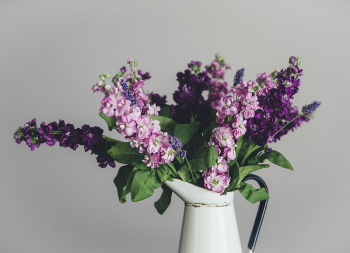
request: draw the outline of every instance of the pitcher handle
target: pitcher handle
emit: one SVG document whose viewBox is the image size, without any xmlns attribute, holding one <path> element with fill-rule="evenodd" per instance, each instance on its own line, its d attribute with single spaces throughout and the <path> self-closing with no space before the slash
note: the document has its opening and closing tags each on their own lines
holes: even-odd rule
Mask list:
<svg viewBox="0 0 350 253">
<path fill-rule="evenodd" d="M 256 218 L 253 227 L 250 238 L 248 244 L 247 253 L 251 253 L 254 251 L 257 241 L 262 224 L 266 210 L 268 202 L 268 200 L 262 200 L 264 201 L 260 201 Z M 268 189 L 266 184 L 263 179 L 258 176 L 253 174 L 248 174 L 242 181 L 244 182 L 248 180 L 254 180 L 258 183 L 261 188 L 265 188 L 265 189 L 268 194 Z"/>
</svg>

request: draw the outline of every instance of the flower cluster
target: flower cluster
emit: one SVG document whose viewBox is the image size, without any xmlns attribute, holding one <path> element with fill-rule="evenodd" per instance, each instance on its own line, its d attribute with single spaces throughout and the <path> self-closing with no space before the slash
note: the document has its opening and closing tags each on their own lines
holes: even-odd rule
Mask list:
<svg viewBox="0 0 350 253">
<path fill-rule="evenodd" d="M 211 104 L 211 108 L 215 109 L 216 110 L 220 109 L 222 105 L 222 100 L 228 92 L 228 85 L 226 81 L 224 81 L 225 75 L 227 70 L 231 69 L 232 71 L 232 67 L 229 64 L 225 63 L 224 59 L 220 54 L 216 54 L 214 61 L 212 61 L 210 65 L 205 66 L 207 72 L 210 76 L 211 77 L 210 82 L 210 87 L 208 96 L 208 100 L 209 100 Z"/>
<path fill-rule="evenodd" d="M 48 124 L 42 122 L 38 128 L 37 126 L 35 117 L 34 119 L 27 123 L 22 127 L 18 128 L 14 134 L 14 138 L 19 145 L 23 140 L 28 146 L 32 150 L 39 147 L 41 144 L 45 143 L 50 146 L 54 146 L 57 141 L 60 146 L 66 148 L 68 147 L 75 151 L 80 145 L 84 146 L 85 151 L 91 151 L 91 154 L 96 154 L 99 166 L 103 168 L 107 166 L 115 167 L 115 163 L 113 159 L 106 154 L 101 155 L 101 151 L 106 146 L 102 144 L 103 130 L 98 127 L 91 127 L 85 124 L 80 128 L 75 128 L 73 124 L 67 124 L 61 119 L 58 123 L 54 121 Z"/>
<path fill-rule="evenodd" d="M 224 192 L 224 191 L 229 185 L 230 180 L 230 176 L 226 173 L 221 173 L 220 170 L 224 170 L 228 171 L 228 167 L 225 161 L 226 160 L 221 160 L 220 162 L 218 158 L 218 163 L 212 167 L 210 168 L 205 170 L 202 174 L 202 175 L 204 179 L 204 184 L 205 188 L 212 190 L 213 192 L 220 193 Z M 227 166 L 227 170 L 226 169 Z"/>
<path fill-rule="evenodd" d="M 148 79 L 149 74 L 142 75 L 142 71 L 137 71 L 138 62 L 130 59 L 128 61 L 131 72 L 125 75 L 126 69 L 117 74 L 112 80 L 114 84 L 114 90 L 119 91 L 113 94 L 105 93 L 105 97 L 101 101 L 102 105 L 100 111 L 108 116 L 116 119 L 116 123 L 117 131 L 131 141 L 130 142 L 131 147 L 136 148 L 139 153 L 145 153 L 143 161 L 148 167 L 154 168 L 158 168 L 160 164 L 168 163 L 172 161 L 177 152 L 180 157 L 184 157 L 186 153 L 180 150 L 172 145 L 173 138 L 165 132 L 162 131 L 158 120 L 153 120 L 147 115 L 157 115 L 160 108 L 156 103 L 150 104 L 150 99 L 148 95 L 143 92 L 142 88 L 144 84 L 144 80 Z M 159 96 L 158 100 L 166 100 Z"/>
<path fill-rule="evenodd" d="M 201 123 L 201 126 L 206 126 L 208 123 L 208 115 L 210 112 L 210 102 L 205 100 L 202 93 L 210 88 L 210 78 L 206 71 L 200 72 L 200 62 L 194 62 L 189 65 L 193 67 L 191 69 L 187 69 L 183 72 L 177 73 L 177 80 L 179 84 L 178 89 L 173 94 L 173 98 L 176 104 L 171 106 L 173 116 L 175 121 L 179 123 L 190 123 L 192 118 L 193 120 L 196 115 L 196 121 Z"/>
<path fill-rule="evenodd" d="M 204 185 L 207 189 L 211 189 L 215 192 L 222 193 L 228 185 L 230 180 L 228 173 L 229 168 L 225 160 L 229 161 L 235 159 L 236 155 L 235 150 L 234 134 L 231 128 L 228 124 L 224 124 L 221 126 L 213 129 L 213 134 L 210 139 L 209 144 L 215 148 L 219 156 L 215 165 L 207 169 L 202 172 L 202 176 L 204 179 Z"/>
<path fill-rule="evenodd" d="M 63 120 L 47 124 L 43 121 L 38 127 L 35 119 L 18 128 L 13 137 L 17 143 L 25 142 L 32 151 L 44 143 L 52 147 L 56 143 L 63 147 L 75 150 L 80 146 L 96 155 L 99 166 L 103 168 L 107 166 L 115 167 L 114 159 L 128 164 L 117 177 L 121 179 L 116 182 L 118 189 L 124 189 L 120 201 L 130 190 L 124 183 L 132 181 L 131 193 L 141 184 L 149 188 L 132 197 L 133 202 L 150 196 L 159 185 L 154 184 L 155 180 L 162 182 L 170 177 L 177 177 L 219 193 L 238 189 L 243 192 L 250 185 L 234 184 L 244 177 L 237 169 L 249 165 L 259 166 L 257 168 L 268 167 L 260 162 L 268 156 L 270 161 L 284 168 L 293 169 L 289 162 L 276 151 L 272 151 L 265 144 L 278 140 L 284 135 L 300 126 L 302 122 L 309 121 L 321 103 L 316 101 L 303 107 L 301 113 L 291 102 L 301 85 L 300 77 L 304 74 L 298 57 L 289 57 L 289 68 L 257 74 L 255 80 L 243 80 L 245 69 L 241 68 L 236 72 L 231 88 L 225 80 L 226 71 L 232 69 L 218 53 L 214 60 L 202 70 L 202 63 L 198 61 L 191 61 L 183 72 L 177 72 L 178 89 L 173 93 L 174 105 L 167 105 L 166 97 L 152 92 L 148 95 L 142 90 L 146 80 L 151 78 L 150 74 L 137 69 L 139 63 L 131 58 L 127 60 L 128 66 L 123 66 L 113 78 L 107 73 L 100 75 L 100 79 L 92 88 L 93 92 L 100 92 L 104 95 L 99 109 L 101 117 L 107 122 L 109 129 L 115 129 L 130 142 L 123 143 L 103 135 L 102 128 L 85 125 L 78 129 L 71 124 L 66 124 Z M 153 180 L 146 180 L 131 173 L 131 169 L 138 173 L 138 169 L 147 170 L 146 166 L 151 170 L 161 168 L 151 175 Z M 254 199 L 266 199 L 266 194 L 256 190 Z M 140 160 L 147 166 L 139 164 Z"/>
<path fill-rule="evenodd" d="M 290 100 L 293 99 L 293 95 L 297 93 L 301 84 L 299 77 L 303 75 L 303 70 L 299 68 L 302 65 L 298 58 L 292 56 L 289 60 L 290 65 L 287 69 L 277 70 L 273 74 L 265 73 L 257 76 L 257 81 L 260 85 L 261 89 L 257 89 L 258 100 L 260 107 L 257 111 L 255 117 L 248 120 L 248 139 L 255 142 L 259 145 L 263 145 L 269 142 L 277 141 L 276 136 L 279 132 L 278 139 L 289 130 L 294 128 L 284 128 L 288 121 L 290 116 L 296 109 L 292 105 Z M 289 127 L 295 127 L 299 125 L 298 121 Z M 282 133 L 280 129 L 284 129 Z"/>
</svg>

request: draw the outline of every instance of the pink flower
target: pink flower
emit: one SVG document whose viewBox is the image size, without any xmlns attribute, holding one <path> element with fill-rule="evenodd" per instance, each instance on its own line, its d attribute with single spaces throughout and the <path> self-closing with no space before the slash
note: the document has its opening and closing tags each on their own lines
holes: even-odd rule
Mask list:
<svg viewBox="0 0 350 253">
<path fill-rule="evenodd" d="M 114 112 L 117 107 L 117 99 L 113 96 L 109 96 L 104 98 L 103 98 L 101 102 L 102 106 L 101 105 L 100 112 L 101 112 L 110 117 L 114 116 Z"/>
<path fill-rule="evenodd" d="M 246 128 L 247 120 L 245 120 L 239 115 L 235 115 L 234 119 L 234 123 L 232 125 L 234 136 L 236 140 L 238 140 L 240 136 L 244 135 L 245 134 L 247 130 Z"/>
<path fill-rule="evenodd" d="M 204 184 L 205 188 L 210 189 L 214 192 L 219 193 L 220 193 L 224 192 L 225 188 L 229 186 L 230 178 L 230 176 L 226 174 L 218 174 L 215 172 L 211 171 L 210 173 L 210 170 L 204 178 Z"/>
<path fill-rule="evenodd" d="M 141 161 L 143 162 L 149 167 L 153 168 L 157 168 L 159 167 L 160 159 L 159 155 L 157 154 L 154 154 L 150 155 L 146 155 L 144 156 L 144 160 Z"/>
<path fill-rule="evenodd" d="M 251 93 L 247 93 L 246 95 L 241 97 L 241 101 L 244 106 L 248 106 L 248 105 L 254 108 L 258 108 L 257 107 L 259 103 L 257 101 L 257 96 L 255 96 Z"/>
<path fill-rule="evenodd" d="M 218 144 L 221 147 L 232 147 L 234 143 L 233 138 L 233 133 L 231 128 L 222 126 L 223 127 L 218 127 L 215 132 L 215 140 L 214 142 Z"/>
<path fill-rule="evenodd" d="M 137 135 L 139 139 L 145 139 L 149 137 L 151 135 L 152 131 L 151 126 L 150 128 L 151 123 L 151 119 L 147 116 L 145 115 L 138 119 L 137 124 Z"/>
<path fill-rule="evenodd" d="M 136 121 L 140 118 L 141 114 L 141 110 L 140 109 L 137 105 L 133 105 L 132 107 L 131 105 L 129 112 L 124 114 L 124 115 L 121 116 L 121 119 L 125 122 Z"/>
<path fill-rule="evenodd" d="M 235 149 L 232 146 L 231 148 L 229 147 L 225 148 L 224 147 L 223 153 L 223 157 L 230 161 L 235 159 L 236 157 Z"/>
<path fill-rule="evenodd" d="M 146 149 L 145 150 L 144 144 L 145 143 L 141 140 L 137 138 L 132 137 L 131 139 L 130 137 L 130 144 L 132 148 L 136 148 L 137 149 L 139 153 L 144 153 Z"/>
<path fill-rule="evenodd" d="M 229 167 L 223 157 L 218 157 L 217 162 L 217 164 L 213 166 L 217 166 L 216 167 L 217 172 L 222 173 L 226 173 L 229 169 Z"/>
<path fill-rule="evenodd" d="M 94 93 L 98 91 L 103 92 L 104 92 L 103 86 L 102 88 L 103 83 L 104 82 L 100 81 L 98 83 L 92 86 L 92 89 Z"/>
<path fill-rule="evenodd" d="M 161 131 L 160 122 L 157 120 L 152 120 L 150 126 L 150 128 L 153 134 L 156 134 L 161 132 L 160 129 Z M 164 138 L 167 134 L 168 133 L 163 133 Z"/>
<path fill-rule="evenodd" d="M 164 150 L 164 154 L 162 155 L 162 159 L 163 159 L 162 163 L 167 163 L 173 160 L 174 160 L 174 159 L 176 152 L 176 151 L 170 146 Z"/>
<path fill-rule="evenodd" d="M 158 151 L 161 147 L 162 142 L 163 144 L 164 137 L 161 135 L 155 136 L 157 135 L 153 135 L 148 138 L 146 142 L 148 144 L 147 151 L 150 153 L 158 153 Z"/>
<path fill-rule="evenodd" d="M 117 105 L 115 113 L 116 118 L 126 114 L 130 111 L 130 107 L 131 103 L 128 99 L 127 101 L 124 95 L 121 95 L 117 97 Z"/>
<path fill-rule="evenodd" d="M 152 115 L 159 115 L 158 112 L 159 110 L 160 112 L 160 107 L 155 104 L 151 105 L 147 104 L 143 109 L 146 111 L 145 114 Z"/>
<path fill-rule="evenodd" d="M 249 106 L 246 106 L 242 113 L 245 118 L 253 118 L 255 115 L 255 110 L 258 109 L 253 107 L 253 106 L 247 105 Z"/>
<path fill-rule="evenodd" d="M 119 133 L 123 135 L 128 137 L 133 135 L 133 134 L 137 132 L 136 123 L 134 121 L 128 122 L 123 122 L 122 120 L 118 120 L 117 123 L 117 129 Z"/>
</svg>

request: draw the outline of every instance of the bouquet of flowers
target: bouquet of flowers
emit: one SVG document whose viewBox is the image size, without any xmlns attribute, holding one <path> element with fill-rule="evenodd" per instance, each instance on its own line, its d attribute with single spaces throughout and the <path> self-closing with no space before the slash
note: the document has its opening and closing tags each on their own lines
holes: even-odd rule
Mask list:
<svg viewBox="0 0 350 253">
<path fill-rule="evenodd" d="M 104 135 L 102 128 L 83 125 L 80 129 L 61 120 L 47 124 L 43 121 L 38 127 L 35 119 L 18 128 L 14 135 L 15 140 L 19 145 L 23 140 L 32 151 L 44 143 L 52 147 L 57 141 L 61 147 L 76 149 L 80 145 L 97 157 L 98 166 L 104 168 L 108 165 L 115 168 L 115 161 L 122 164 L 114 181 L 121 204 L 126 201 L 126 195 L 130 193 L 132 201 L 140 201 L 153 195 L 155 189 L 162 187 L 163 193 L 154 206 L 161 215 L 170 204 L 172 191 L 162 182 L 176 178 L 208 189 L 218 194 L 238 190 L 251 204 L 269 198 L 264 188 L 257 189 L 242 180 L 252 172 L 271 166 L 263 162 L 267 160 L 283 168 L 293 170 L 292 166 L 282 154 L 268 147 L 268 143 L 275 142 L 290 131 L 300 126 L 302 122 L 308 122 L 316 109 L 321 103 L 316 101 L 303 107 L 300 113 L 297 106 L 292 106 L 291 101 L 301 85 L 300 77 L 304 74 L 298 57 L 289 57 L 289 66 L 285 69 L 257 74 L 256 80 L 243 80 L 244 68 L 237 70 L 232 84 L 228 84 L 225 80 L 225 72 L 232 69 L 218 53 L 214 60 L 202 70 L 202 63 L 198 61 L 191 61 L 183 72 L 177 73 L 178 88 L 173 94 L 174 105 L 167 104 L 166 97 L 152 92 L 148 94 L 143 91 L 144 82 L 151 78 L 150 74 L 137 69 L 139 62 L 128 59 L 129 73 L 125 65 L 113 78 L 107 73 L 100 75 L 100 79 L 92 88 L 93 92 L 103 93 L 99 116 L 105 120 L 110 131 L 115 130 L 126 138 L 128 142 L 122 142 Z"/>
</svg>

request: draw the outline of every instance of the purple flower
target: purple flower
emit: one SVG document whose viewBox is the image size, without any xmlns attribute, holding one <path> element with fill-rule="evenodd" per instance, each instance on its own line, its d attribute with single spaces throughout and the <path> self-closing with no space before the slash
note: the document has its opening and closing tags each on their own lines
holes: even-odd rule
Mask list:
<svg viewBox="0 0 350 253">
<path fill-rule="evenodd" d="M 52 147 L 58 140 L 61 147 L 69 147 L 74 150 L 80 145 L 84 146 L 85 151 L 91 150 L 91 154 L 95 154 L 99 155 L 98 161 L 99 161 L 101 167 L 105 167 L 109 165 L 113 167 L 116 165 L 113 160 L 107 153 L 107 147 L 106 143 L 103 139 L 103 130 L 98 127 L 91 127 L 88 125 L 83 125 L 82 128 L 76 128 L 71 124 L 65 124 L 64 120 L 59 120 L 59 124 L 55 121 L 48 124 L 44 122 L 41 123 L 40 128 L 37 128 L 35 117 L 32 121 L 26 123 L 24 127 L 19 127 L 14 134 L 15 141 L 19 144 L 23 141 L 33 150 L 41 144 L 44 143 Z"/>
<path fill-rule="evenodd" d="M 120 68 L 121 73 L 125 73 L 127 70 L 126 66 L 122 66 L 124 67 Z"/>
<path fill-rule="evenodd" d="M 41 143 L 45 143 L 50 146 L 53 146 L 57 141 L 57 136 L 54 135 L 53 132 L 58 130 L 58 124 L 55 122 L 49 123 L 47 126 L 45 122 L 42 122 L 39 129 L 38 130 L 38 134 L 39 134 L 38 138 Z"/>
<path fill-rule="evenodd" d="M 278 127 L 275 129 L 279 132 L 270 140 L 275 142 L 278 140 L 284 135 L 300 126 L 303 121 L 305 121 L 303 117 L 301 116 L 298 117 L 299 114 L 297 106 L 291 106 L 291 107 L 287 109 L 284 119 L 278 120 L 276 126 Z"/>
<path fill-rule="evenodd" d="M 147 80 L 151 78 L 150 73 L 148 72 L 143 73 L 142 70 L 138 70 L 138 75 L 140 75 L 142 79 L 143 80 Z"/>
<path fill-rule="evenodd" d="M 123 93 L 127 100 L 131 101 L 131 106 L 135 104 L 136 104 L 136 100 L 133 93 L 132 93 L 124 79 L 122 79 L 121 82 L 122 87 L 124 91 Z"/>
<path fill-rule="evenodd" d="M 94 153 L 97 154 L 100 150 L 99 144 L 101 143 L 102 137 L 103 129 L 102 129 L 98 127 L 91 127 L 88 125 L 83 125 L 81 129 L 81 145 L 84 145 L 85 152 L 91 150 L 93 154 Z"/>
<path fill-rule="evenodd" d="M 112 158 L 107 154 L 100 154 L 102 155 L 98 155 L 96 159 L 99 164 L 98 166 L 102 168 L 104 168 L 108 165 L 114 168 L 115 167 L 115 163 L 113 159 L 114 158 Z"/>
<path fill-rule="evenodd" d="M 244 74 L 245 69 L 243 68 L 237 71 L 235 77 L 234 75 L 234 80 L 233 87 L 236 87 L 238 84 L 239 83 L 242 81 Z"/>
<path fill-rule="evenodd" d="M 169 141 L 169 142 L 173 149 L 177 152 L 177 156 L 183 159 L 186 157 L 186 151 L 183 147 L 183 145 L 180 140 L 176 137 L 174 136 L 170 136 Z"/>
<path fill-rule="evenodd" d="M 37 127 L 36 120 L 35 118 L 31 121 L 27 123 L 26 123 L 22 129 L 20 129 L 20 134 L 18 135 L 17 133 L 17 140 L 15 137 L 16 142 L 19 143 L 19 140 L 18 136 L 20 136 L 21 140 L 23 140 L 32 151 L 40 146 L 40 142 L 38 141 L 37 134 Z"/>
<path fill-rule="evenodd" d="M 166 95 L 162 96 L 159 95 L 159 94 L 151 92 L 150 95 L 151 99 L 153 104 L 157 104 L 156 105 L 161 107 L 166 106 L 167 101 L 166 100 L 167 96 Z"/>
<path fill-rule="evenodd" d="M 68 147 L 74 150 L 78 147 L 78 143 L 80 142 L 79 138 L 81 134 L 81 129 L 75 129 L 73 124 L 66 124 L 63 128 L 59 129 L 63 132 L 62 133 L 60 136 L 60 146 L 64 147 L 64 148 Z"/>
<path fill-rule="evenodd" d="M 194 74 L 190 69 L 187 69 L 183 72 L 179 72 L 177 75 L 177 80 L 179 83 L 178 91 L 177 89 L 173 94 L 173 98 L 176 104 L 177 105 L 172 105 L 172 113 L 175 121 L 179 123 L 191 123 L 190 117 L 196 117 L 196 121 L 201 122 L 200 129 L 204 128 L 204 127 L 210 123 L 210 119 L 208 116 L 211 110 L 211 105 L 210 101 L 205 101 L 203 95 L 202 96 L 203 91 L 208 90 L 210 86 L 210 80 L 211 80 L 206 71 Z"/>
<path fill-rule="evenodd" d="M 314 102 L 308 105 L 303 106 L 302 111 L 303 115 L 308 116 L 310 116 L 321 104 L 321 102 L 315 101 Z"/>
</svg>

